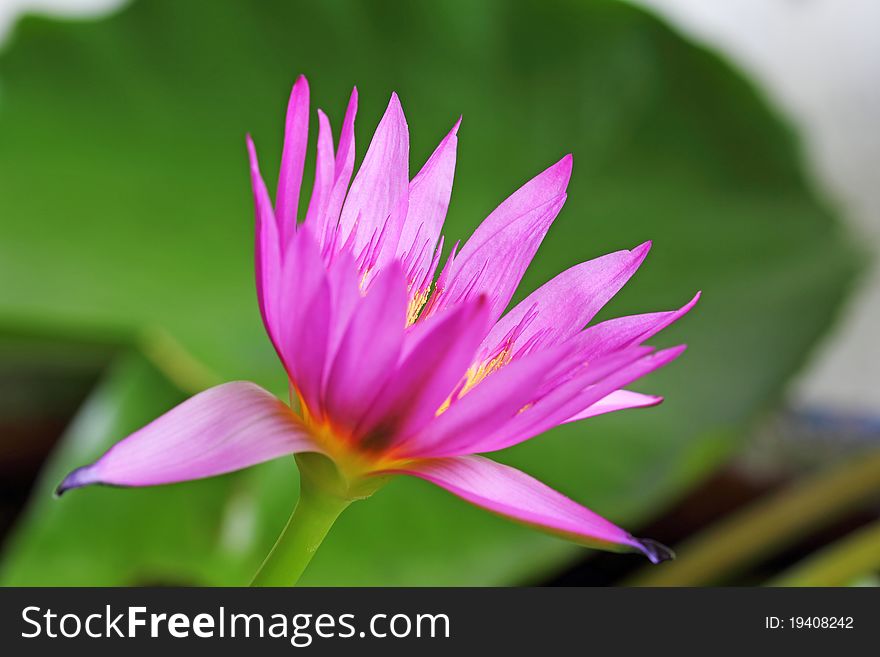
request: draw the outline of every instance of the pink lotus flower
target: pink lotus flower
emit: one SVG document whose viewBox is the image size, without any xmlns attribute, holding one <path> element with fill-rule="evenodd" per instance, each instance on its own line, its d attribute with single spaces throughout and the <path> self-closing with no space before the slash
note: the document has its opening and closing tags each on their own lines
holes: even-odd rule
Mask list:
<svg viewBox="0 0 880 657">
<path fill-rule="evenodd" d="M 275 552 L 296 552 L 295 542 L 313 552 L 335 517 L 351 500 L 366 496 L 394 474 L 421 478 L 492 512 L 591 547 L 644 553 L 654 563 L 670 557 L 669 550 L 652 541 L 638 538 L 522 472 L 480 456 L 528 440 L 558 425 L 622 409 L 656 405 L 662 398 L 623 390 L 624 386 L 677 358 L 684 346 L 657 352 L 641 344 L 690 310 L 699 295 L 679 310 L 618 318 L 584 328 L 639 267 L 649 250 L 649 243 L 584 262 L 556 276 L 507 313 L 505 309 L 539 245 L 564 203 L 573 160 L 569 154 L 521 187 L 488 216 L 459 251 L 455 246 L 435 282 L 443 241 L 441 230 L 451 196 L 459 120 L 414 178 L 410 179 L 408 127 L 398 98 L 394 93 L 350 188 L 355 156 L 354 137 L 357 91 L 353 90 L 336 149 L 327 117 L 320 110 L 315 181 L 303 224 L 296 225 L 308 132 L 309 88 L 300 76 L 290 98 L 279 181 L 274 209 L 261 175 L 252 141 L 247 138 L 256 208 L 256 288 L 265 327 L 290 379 L 291 407 L 251 382 L 231 382 L 203 391 L 115 445 L 96 462 L 71 472 L 58 491 L 93 484 L 147 486 L 215 476 L 289 454 L 297 454 L 303 479 L 300 507 Z M 280 555 L 268 559 L 266 583 L 296 578 L 309 559 Z"/>
</svg>

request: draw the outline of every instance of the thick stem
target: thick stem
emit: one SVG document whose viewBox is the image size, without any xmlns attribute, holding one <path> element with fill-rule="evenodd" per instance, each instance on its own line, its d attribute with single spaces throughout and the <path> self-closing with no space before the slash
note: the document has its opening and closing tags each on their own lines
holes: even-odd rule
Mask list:
<svg viewBox="0 0 880 657">
<path fill-rule="evenodd" d="M 281 534 L 253 580 L 250 586 L 294 586 L 298 581 L 335 521 L 345 508 L 351 503 L 352 499 L 337 494 L 309 469 L 300 467 L 301 477 L 299 500 L 285 528 Z"/>
</svg>

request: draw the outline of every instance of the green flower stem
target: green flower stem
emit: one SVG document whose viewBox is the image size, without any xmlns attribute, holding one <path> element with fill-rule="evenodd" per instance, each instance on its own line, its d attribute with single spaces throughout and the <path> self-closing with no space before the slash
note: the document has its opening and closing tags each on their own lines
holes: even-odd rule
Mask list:
<svg viewBox="0 0 880 657">
<path fill-rule="evenodd" d="M 328 471 L 327 466 L 333 467 L 329 461 L 318 455 L 311 454 L 296 457 L 301 471 L 300 496 L 296 506 L 287 524 L 253 580 L 250 586 L 295 586 L 335 521 L 353 500 L 337 491 L 333 481 L 336 475 Z"/>
</svg>

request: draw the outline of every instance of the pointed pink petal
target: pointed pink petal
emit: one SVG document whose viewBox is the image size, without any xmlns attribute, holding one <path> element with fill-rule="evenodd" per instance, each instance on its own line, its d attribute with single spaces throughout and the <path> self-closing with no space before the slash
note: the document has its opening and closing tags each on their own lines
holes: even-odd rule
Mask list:
<svg viewBox="0 0 880 657">
<path fill-rule="evenodd" d="M 600 369 L 595 364 L 585 368 L 583 376 L 575 378 L 551 392 L 513 419 L 508 425 L 469 448 L 472 453 L 495 451 L 520 443 L 563 423 L 576 414 L 621 388 L 674 360 L 686 349 L 683 345 L 643 356 L 645 348 L 631 348 L 627 353 L 639 355 L 638 360 L 625 359 L 617 366 L 611 364 L 598 380 L 590 373 L 590 369 Z M 608 357 L 612 363 L 618 356 Z"/>
<path fill-rule="evenodd" d="M 328 368 L 325 372 L 325 385 L 329 370 L 329 366 L 334 360 L 340 343 L 356 308 L 360 305 L 362 298 L 360 287 L 360 277 L 357 272 L 354 260 L 349 253 L 339 253 L 334 259 L 328 270 L 328 279 L 332 301 L 332 316 L 333 320 L 329 329 L 327 355 Z"/>
<path fill-rule="evenodd" d="M 394 262 L 380 273 L 354 312 L 340 344 L 328 378 L 325 396 L 325 406 L 327 413 L 341 428 L 352 429 L 362 417 L 394 370 L 400 353 L 406 322 L 406 288 L 403 273 L 398 262 Z"/>
<path fill-rule="evenodd" d="M 335 161 L 333 185 L 325 212 L 324 232 L 317 236 L 322 249 L 326 254 L 336 239 L 336 235 L 340 214 L 354 167 L 355 147 L 354 125 L 358 106 L 358 94 L 356 86 L 352 91 L 344 119 Z"/>
<path fill-rule="evenodd" d="M 477 456 L 464 456 L 455 458 L 435 459 L 412 463 L 392 472 L 419 477 L 443 488 L 468 502 L 491 512 L 548 533 L 562 537 L 588 547 L 623 552 L 639 551 L 655 563 L 674 557 L 669 549 L 653 541 L 638 539 L 600 516 L 517 469 Z"/>
<path fill-rule="evenodd" d="M 540 351 L 505 366 L 475 388 L 471 394 L 476 394 L 484 384 L 488 385 L 495 376 L 499 376 L 509 367 L 541 358 L 548 353 L 558 353 L 560 363 L 553 364 L 550 360 L 550 369 L 532 380 L 532 398 L 529 405 L 490 430 L 488 426 L 484 432 L 469 432 L 469 439 L 465 441 L 454 440 L 434 446 L 431 452 L 418 453 L 423 456 L 455 456 L 495 451 L 524 441 L 558 424 L 554 419 L 568 408 L 573 407 L 569 415 L 585 407 L 577 404 L 585 390 L 638 361 L 652 351 L 649 347 L 636 347 L 607 356 L 592 363 L 587 367 L 580 366 L 581 371 L 575 376 L 568 372 L 571 368 L 566 364 L 572 356 L 569 345 L 563 345 L 554 349 Z M 558 380 L 560 372 L 566 373 L 562 380 Z M 459 401 L 467 400 L 467 395 Z"/>
<path fill-rule="evenodd" d="M 369 265 L 379 267 L 387 263 L 394 255 L 399 239 L 405 212 L 400 212 L 400 205 L 407 199 L 409 181 L 408 174 L 409 140 L 407 124 L 397 94 L 392 94 L 391 100 L 379 125 L 349 192 L 342 209 L 340 220 L 340 243 L 344 243 L 356 228 L 353 244 L 355 256 L 359 255 L 377 235 L 386 234 L 382 250 Z"/>
<path fill-rule="evenodd" d="M 256 152 L 252 139 L 248 134 L 247 143 L 249 155 L 251 179 L 255 204 L 255 275 L 257 294 L 260 311 L 267 333 L 278 351 L 277 332 L 274 322 L 274 317 L 277 312 L 277 282 L 280 276 L 281 266 L 281 254 L 276 221 L 267 189 L 260 173 Z"/>
<path fill-rule="evenodd" d="M 461 305 L 437 317 L 429 332 L 423 335 L 419 344 L 399 364 L 397 370 L 377 396 L 370 410 L 356 430 L 366 447 L 385 448 L 399 437 L 415 433 L 436 415 L 437 411 L 463 377 L 472 360 L 477 346 L 485 335 L 488 325 L 488 305 L 482 296 Z"/>
<path fill-rule="evenodd" d="M 431 262 L 449 206 L 456 160 L 457 132 L 462 119 L 458 119 L 452 129 L 440 143 L 422 168 L 409 185 L 409 198 L 407 215 L 402 230 L 397 251 L 399 257 L 421 252 L 420 262 L 414 264 L 414 269 L 423 272 Z"/>
<path fill-rule="evenodd" d="M 335 180 L 335 160 L 332 132 L 328 117 L 318 108 L 319 128 L 316 161 L 316 167 L 312 193 L 304 224 L 309 227 L 320 243 L 320 239 L 326 232 L 327 207 Z"/>
<path fill-rule="evenodd" d="M 501 316 L 550 226 L 565 202 L 565 193 L 571 173 L 572 157 L 568 155 L 528 182 L 506 200 L 484 220 L 451 263 L 444 277 L 444 288 L 435 293 L 438 297 L 432 305 L 432 312 L 479 294 L 488 294 L 490 301 L 490 317 L 494 320 Z"/>
<path fill-rule="evenodd" d="M 500 319 L 485 340 L 483 347 L 490 350 L 501 344 L 517 329 L 516 338 L 507 345 L 509 352 L 515 354 L 521 346 L 537 335 L 542 345 L 552 344 L 565 340 L 581 330 L 623 286 L 641 265 L 650 248 L 650 241 L 630 251 L 618 251 L 575 266 L 561 273 L 539 288 Z"/>
<path fill-rule="evenodd" d="M 318 247 L 308 228 L 304 227 L 292 237 L 284 258 L 280 288 L 278 327 L 279 342 L 283 359 L 293 384 L 311 410 L 320 406 L 320 394 L 323 384 L 331 322 L 332 300 L 327 272 Z"/>
<path fill-rule="evenodd" d="M 309 88 L 305 76 L 299 76 L 293 87 L 287 109 L 284 143 L 276 197 L 276 204 L 275 208 L 282 244 L 286 245 L 295 231 L 296 225 L 300 192 L 308 138 L 309 108 Z"/>
<path fill-rule="evenodd" d="M 354 124 L 356 117 L 358 106 L 358 92 L 355 86 L 350 95 L 349 101 L 344 118 L 335 163 L 335 169 L 338 177 L 341 172 L 348 168 L 350 173 L 353 166 L 355 146 L 354 137 Z"/>
<path fill-rule="evenodd" d="M 697 303 L 701 295 L 697 293 L 690 301 L 678 310 L 621 317 L 608 320 L 587 328 L 575 338 L 581 346 L 580 355 L 587 360 L 594 358 L 598 355 L 637 344 L 649 339 L 688 313 Z"/>
<path fill-rule="evenodd" d="M 291 410 L 271 394 L 249 382 L 231 382 L 207 390 L 189 399 L 115 445 L 94 463 L 71 472 L 57 489 L 59 494 L 69 489 L 97 483 L 124 486 L 146 486 L 171 483 L 213 476 L 241 469 L 288 454 L 307 451 L 320 452 Z"/>
<path fill-rule="evenodd" d="M 625 390 L 616 390 L 567 419 L 565 423 L 572 422 L 620 410 L 648 407 L 660 404 L 663 400 L 661 396 L 648 395 Z"/>
<path fill-rule="evenodd" d="M 468 453 L 470 445 L 501 427 L 535 399 L 536 385 L 559 360 L 565 357 L 568 347 L 564 345 L 532 354 L 502 367 L 461 397 L 453 401 L 448 408 L 410 440 L 401 443 L 395 453 L 402 458 L 426 458 Z"/>
</svg>

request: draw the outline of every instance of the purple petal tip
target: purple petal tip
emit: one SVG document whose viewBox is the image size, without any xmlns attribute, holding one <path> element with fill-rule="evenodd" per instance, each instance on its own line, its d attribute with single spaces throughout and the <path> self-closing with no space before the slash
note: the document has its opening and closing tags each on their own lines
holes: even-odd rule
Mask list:
<svg viewBox="0 0 880 657">
<path fill-rule="evenodd" d="M 672 549 L 652 539 L 646 539 L 634 538 L 637 548 L 654 564 L 658 564 L 666 561 L 676 559 L 676 554 Z"/>
<path fill-rule="evenodd" d="M 97 482 L 92 475 L 92 465 L 86 465 L 78 468 L 70 472 L 58 486 L 55 491 L 56 497 L 59 497 L 69 490 L 86 486 Z"/>
</svg>

